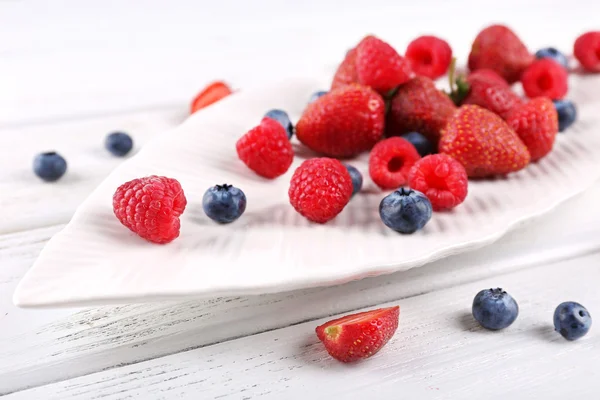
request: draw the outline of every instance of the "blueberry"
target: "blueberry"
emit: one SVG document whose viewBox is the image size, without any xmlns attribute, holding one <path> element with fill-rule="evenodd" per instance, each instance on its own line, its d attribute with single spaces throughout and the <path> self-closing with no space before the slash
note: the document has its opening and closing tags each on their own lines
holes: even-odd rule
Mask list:
<svg viewBox="0 0 600 400">
<path fill-rule="evenodd" d="M 479 292 L 474 298 L 472 308 L 472 313 L 475 319 L 485 328 L 493 330 L 497 330 L 505 328 L 511 325 L 517 318 L 519 311 L 516 301 L 505 291 L 499 288 L 493 289 L 486 289 Z"/>
<path fill-rule="evenodd" d="M 133 141 L 131 137 L 127 134 L 122 132 L 115 132 L 108 135 L 105 140 L 105 146 L 107 150 L 116 156 L 122 157 L 129 153 L 133 146 Z"/>
<path fill-rule="evenodd" d="M 280 123 L 286 130 L 289 140 L 293 136 L 294 132 L 294 128 L 292 123 L 288 115 L 285 111 L 277 109 L 272 109 L 265 114 L 265 118 L 266 117 L 273 119 Z"/>
<path fill-rule="evenodd" d="M 313 93 L 309 99 L 308 104 L 312 103 L 322 96 L 328 93 L 327 91 L 318 91 L 314 93 Z"/>
<path fill-rule="evenodd" d="M 573 102 L 569 100 L 555 100 L 554 104 L 557 111 L 559 124 L 559 131 L 562 132 L 566 129 L 573 124 L 576 119 L 577 115 L 577 110 Z"/>
<path fill-rule="evenodd" d="M 561 65 L 568 70 L 568 60 L 566 56 L 562 53 L 556 49 L 552 47 L 547 47 L 549 48 L 545 48 L 538 50 L 535 54 L 536 59 L 549 58 L 555 61 Z"/>
<path fill-rule="evenodd" d="M 362 188 L 363 182 L 363 178 L 361 173 L 354 167 L 350 165 L 346 164 L 344 164 L 350 175 L 352 180 L 353 190 L 352 196 L 353 195 L 359 192 Z"/>
<path fill-rule="evenodd" d="M 394 230 L 403 233 L 412 233 L 424 227 L 430 219 L 432 215 L 432 206 L 428 198 L 420 192 L 409 189 L 401 188 L 386 196 L 381 202 L 379 208 L 380 217 L 385 225 Z"/>
<path fill-rule="evenodd" d="M 239 189 L 230 185 L 224 184 L 222 185 L 217 185 L 208 189 L 203 196 L 203 209 L 207 216 L 213 220 L 220 223 L 230 223 L 237 219 L 244 213 L 247 203 L 245 194 Z"/>
<path fill-rule="evenodd" d="M 65 174 L 67 167 L 66 161 L 62 156 L 55 152 L 46 152 L 37 155 L 34 160 L 33 167 L 35 174 L 43 180 L 48 182 L 52 182 L 57 180 Z"/>
<path fill-rule="evenodd" d="M 566 340 L 575 340 L 580 338 L 587 334 L 591 326 L 592 321 L 591 316 L 586 308 L 580 304 L 575 302 L 562 302 L 556 309 L 554 313 L 554 324 L 555 330 L 559 332 Z"/>
<path fill-rule="evenodd" d="M 410 132 L 401 136 L 411 143 L 416 149 L 419 154 L 423 157 L 430 154 L 434 153 L 434 148 L 432 144 L 426 137 L 421 134 L 417 132 Z"/>
</svg>

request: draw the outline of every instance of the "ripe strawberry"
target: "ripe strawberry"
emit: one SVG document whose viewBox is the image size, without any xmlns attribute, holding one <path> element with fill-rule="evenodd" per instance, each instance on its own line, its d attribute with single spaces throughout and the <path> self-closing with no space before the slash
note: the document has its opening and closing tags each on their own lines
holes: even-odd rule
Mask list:
<svg viewBox="0 0 600 400">
<path fill-rule="evenodd" d="M 440 152 L 447 154 L 463 164 L 469 177 L 486 177 L 496 175 L 502 175 L 522 169 L 530 162 L 530 156 L 527 148 L 512 129 L 497 115 L 485 109 L 475 105 L 463 105 L 452 117 L 443 131 L 439 146 Z"/>
<path fill-rule="evenodd" d="M 381 138 L 384 127 L 385 104 L 381 96 L 371 89 L 354 83 L 331 91 L 307 106 L 296 126 L 296 135 L 301 142 L 314 151 L 333 157 L 349 157 L 371 149 L 376 142 Z"/>
<path fill-rule="evenodd" d="M 494 70 L 483 68 L 484 69 L 479 69 L 470 73 L 467 78 L 467 82 L 471 83 L 475 80 L 482 81 L 488 83 L 489 85 L 493 85 L 502 87 L 509 88 L 510 86 L 506 80 L 496 72 Z"/>
<path fill-rule="evenodd" d="M 490 70 L 482 70 L 489 72 L 479 73 L 479 70 L 467 76 L 468 91 L 466 97 L 462 100 L 461 104 L 472 104 L 480 106 L 489 110 L 495 113 L 504 119 L 506 118 L 513 107 L 522 104 L 521 98 L 514 92 L 510 88 L 504 79 L 498 75 L 494 76 L 494 72 Z"/>
<path fill-rule="evenodd" d="M 483 68 L 488 68 L 495 71 L 510 83 L 518 81 L 525 68 L 533 61 L 533 57 L 523 43 L 515 33 L 507 27 L 502 25 L 491 25 L 480 32 L 474 41 L 469 55 L 468 64 L 471 72 Z"/>
<path fill-rule="evenodd" d="M 577 38 L 574 44 L 574 55 L 585 70 L 592 72 L 600 72 L 600 31 L 592 31 L 583 34 Z"/>
<path fill-rule="evenodd" d="M 527 103 L 515 108 L 508 117 L 507 122 L 519 136 L 527 147 L 531 156 L 531 161 L 539 160 L 551 151 L 558 131 L 558 118 L 556 110 L 552 101 L 546 97 L 540 97 L 531 100 Z"/>
<path fill-rule="evenodd" d="M 230 88 L 223 82 L 217 81 L 210 84 L 203 89 L 194 99 L 191 104 L 191 114 L 214 103 L 231 94 L 232 92 Z"/>
<path fill-rule="evenodd" d="M 411 72 L 407 61 L 397 53 L 395 49 L 385 42 L 373 36 L 366 36 L 358 45 L 356 49 L 356 69 L 359 83 L 369 86 L 378 92 L 385 95 L 391 90 L 410 79 Z"/>
<path fill-rule="evenodd" d="M 554 100 L 562 99 L 568 93 L 568 73 L 565 68 L 552 59 L 544 58 L 536 61 L 526 68 L 521 77 L 522 86 L 526 95 L 531 98 L 542 96 L 549 97 Z"/>
<path fill-rule="evenodd" d="M 394 334 L 398 326 L 399 320 L 399 306 L 385 308 L 349 315 L 328 322 L 315 328 L 317 336 L 324 345 L 328 353 L 334 358 L 345 363 L 367 358 L 378 352 L 389 340 Z"/>
<path fill-rule="evenodd" d="M 456 111 L 456 107 L 448 96 L 436 88 L 434 83 L 431 79 L 424 77 L 416 77 L 400 86 L 397 92 L 392 99 L 387 121 L 390 126 L 385 129 L 394 135 L 399 135 L 414 131 L 419 132 L 428 138 L 436 146 L 438 142 L 441 130 L 452 115 Z"/>
<path fill-rule="evenodd" d="M 356 60 L 357 50 L 354 48 L 348 51 L 344 59 L 337 69 L 332 82 L 331 89 L 332 90 L 336 89 L 343 86 L 354 83 L 358 83 L 358 77 L 356 67 Z"/>
<path fill-rule="evenodd" d="M 434 79 L 438 78 L 446 74 L 452 58 L 452 50 L 447 42 L 434 36 L 420 36 L 411 42 L 408 46 L 405 53 L 405 57 L 413 71 L 418 75 Z"/>
</svg>

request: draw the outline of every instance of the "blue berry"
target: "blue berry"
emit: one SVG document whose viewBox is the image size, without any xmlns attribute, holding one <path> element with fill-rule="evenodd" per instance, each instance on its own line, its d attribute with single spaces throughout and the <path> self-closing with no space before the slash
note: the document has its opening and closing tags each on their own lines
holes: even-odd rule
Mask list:
<svg viewBox="0 0 600 400">
<path fill-rule="evenodd" d="M 552 47 L 547 47 L 549 48 L 545 48 L 538 50 L 535 54 L 536 59 L 549 58 L 553 60 L 561 65 L 566 69 L 568 69 L 568 60 L 566 56 L 562 53 L 556 49 Z"/>
<path fill-rule="evenodd" d="M 309 99 L 308 104 L 312 103 L 322 96 L 328 93 L 327 91 L 318 91 L 314 93 L 313 93 Z"/>
<path fill-rule="evenodd" d="M 133 141 L 131 137 L 127 134 L 122 132 L 115 132 L 108 135 L 105 140 L 105 146 L 107 150 L 116 156 L 122 157 L 129 153 L 133 146 Z"/>
<path fill-rule="evenodd" d="M 224 184 L 222 185 L 217 185 L 208 189 L 203 196 L 203 209 L 207 216 L 213 220 L 220 223 L 229 223 L 235 221 L 244 213 L 247 203 L 245 194 L 239 189 L 230 185 Z"/>
<path fill-rule="evenodd" d="M 417 132 L 410 132 L 401 136 L 411 143 L 416 149 L 419 154 L 423 157 L 430 154 L 434 153 L 434 148 L 432 144 L 426 137 L 421 134 Z"/>
<path fill-rule="evenodd" d="M 43 180 L 48 182 L 52 182 L 57 180 L 65 174 L 67 167 L 66 161 L 62 156 L 55 152 L 46 152 L 37 155 L 34 160 L 33 167 L 35 174 Z"/>
<path fill-rule="evenodd" d="M 403 233 L 412 233 L 424 227 L 430 219 L 432 215 L 432 206 L 429 200 L 423 193 L 409 189 L 401 188 L 386 196 L 381 202 L 379 208 L 380 217 L 385 225 L 394 230 Z"/>
<path fill-rule="evenodd" d="M 591 326 L 592 321 L 591 316 L 586 308 L 580 304 L 575 302 L 562 302 L 556 309 L 554 313 L 554 324 L 555 330 L 561 334 L 566 340 L 575 340 L 580 338 L 587 334 Z"/>
<path fill-rule="evenodd" d="M 517 318 L 519 311 L 518 305 L 514 299 L 505 291 L 499 288 L 493 289 L 486 289 L 479 292 L 474 298 L 472 306 L 472 313 L 474 317 L 484 328 L 492 330 L 497 330 L 505 328 L 511 325 Z"/>
<path fill-rule="evenodd" d="M 265 114 L 265 118 L 266 117 L 273 119 L 280 123 L 286 130 L 289 140 L 293 136 L 294 132 L 294 128 L 292 123 L 288 115 L 285 111 L 277 109 L 272 109 Z"/>
<path fill-rule="evenodd" d="M 352 195 L 353 195 L 359 192 L 362 188 L 363 182 L 363 178 L 361 173 L 354 167 L 350 165 L 346 164 L 344 164 L 344 165 L 348 171 L 351 177 L 353 188 L 353 190 Z"/>
<path fill-rule="evenodd" d="M 577 110 L 573 102 L 569 100 L 555 100 L 554 103 L 558 115 L 559 127 L 559 131 L 562 132 L 572 125 L 576 119 L 577 115 Z"/>
</svg>

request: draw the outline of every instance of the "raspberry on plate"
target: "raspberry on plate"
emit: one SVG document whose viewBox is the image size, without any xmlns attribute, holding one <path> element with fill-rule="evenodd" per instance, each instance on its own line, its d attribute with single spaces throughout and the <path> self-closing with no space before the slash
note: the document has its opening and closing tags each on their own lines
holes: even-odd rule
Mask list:
<svg viewBox="0 0 600 400">
<path fill-rule="evenodd" d="M 407 183 L 408 175 L 411 168 L 420 157 L 419 153 L 411 143 L 405 139 L 400 137 L 393 137 L 384 140 L 375 145 L 370 154 L 369 163 L 369 173 L 373 181 L 382 189 L 395 189 Z"/>
<path fill-rule="evenodd" d="M 311 221 L 319 223 L 324 223 L 334 218 L 342 211 L 349 201 L 353 192 L 353 185 L 351 177 L 347 169 L 339 160 L 328 158 L 314 158 L 305 161 L 297 168 L 292 177 L 288 193 L 291 205 L 302 215 Z"/>
<path fill-rule="evenodd" d="M 592 31 L 583 34 L 577 38 L 574 44 L 574 55 L 584 69 L 590 72 L 600 72 L 600 31 Z"/>
<path fill-rule="evenodd" d="M 190 109 L 191 114 L 214 103 L 231 94 L 232 92 L 228 85 L 221 81 L 217 81 L 212 83 L 207 86 L 196 96 L 192 102 Z"/>
<path fill-rule="evenodd" d="M 552 101 L 546 97 L 539 97 L 532 100 L 525 104 L 515 107 L 508 117 L 507 122 L 519 136 L 522 141 L 526 145 L 531 156 L 531 161 L 537 161 L 549 153 L 552 149 L 559 128 L 558 115 Z"/>
<path fill-rule="evenodd" d="M 356 69 L 359 83 L 369 86 L 373 89 L 382 94 L 386 94 L 397 86 L 409 80 L 411 73 L 410 68 L 407 61 L 397 53 L 395 49 L 387 43 L 373 36 L 366 36 L 358 45 L 356 49 Z"/>
<path fill-rule="evenodd" d="M 277 121 L 269 117 L 265 117 L 258 126 L 252 129 L 239 139 L 236 144 L 237 153 L 239 157 L 248 167 L 259 175 L 266 178 L 273 179 L 285 173 L 289 168 L 293 161 L 294 153 L 285 128 Z"/>
<path fill-rule="evenodd" d="M 413 71 L 418 75 L 434 79 L 441 77 L 447 72 L 452 58 L 452 50 L 448 43 L 444 40 L 434 36 L 420 36 L 411 42 L 408 46 L 405 53 L 405 57 Z"/>
<path fill-rule="evenodd" d="M 432 204 L 433 210 L 438 211 L 451 209 L 462 203 L 466 198 L 468 191 L 468 177 L 465 169 L 460 163 L 449 156 L 444 154 L 437 154 L 427 156 L 416 162 L 409 172 L 408 184 L 413 189 L 425 194 Z"/>
<path fill-rule="evenodd" d="M 542 96 L 550 97 L 552 100 L 561 99 L 567 94 L 568 88 L 568 72 L 562 66 L 552 59 L 546 58 L 542 58 L 532 63 L 522 74 L 521 80 L 525 94 L 531 98 Z"/>
<path fill-rule="evenodd" d="M 113 210 L 116 216 L 122 224 L 141 237 L 151 242 L 162 244 L 170 242 L 179 236 L 180 228 L 180 222 L 179 217 L 185 209 L 187 201 L 180 183 L 174 179 L 155 175 L 127 181 L 117 189 L 113 197 Z"/>
</svg>

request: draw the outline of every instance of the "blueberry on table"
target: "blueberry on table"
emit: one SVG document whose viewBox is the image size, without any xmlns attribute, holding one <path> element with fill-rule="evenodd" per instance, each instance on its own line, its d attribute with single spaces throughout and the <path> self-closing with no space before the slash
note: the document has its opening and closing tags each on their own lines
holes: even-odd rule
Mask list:
<svg viewBox="0 0 600 400">
<path fill-rule="evenodd" d="M 563 53 L 556 49 L 552 47 L 547 47 L 549 48 L 545 48 L 538 50 L 535 54 L 536 59 L 548 58 L 553 60 L 568 70 L 568 59 Z"/>
<path fill-rule="evenodd" d="M 568 100 L 555 100 L 554 103 L 558 116 L 559 132 L 562 132 L 572 125 L 576 119 L 577 115 L 577 110 L 575 105 L 572 101 Z"/>
<path fill-rule="evenodd" d="M 55 152 L 46 152 L 37 155 L 34 160 L 33 165 L 34 172 L 38 177 L 47 182 L 52 182 L 57 180 L 65 174 L 67 167 L 66 161 L 62 156 Z"/>
<path fill-rule="evenodd" d="M 229 223 L 235 221 L 244 213 L 247 203 L 245 194 L 239 189 L 231 185 L 225 184 L 214 186 L 208 189 L 203 196 L 203 209 L 207 216 L 213 220 L 220 223 Z"/>
<path fill-rule="evenodd" d="M 362 188 L 363 182 L 363 178 L 361 173 L 354 167 L 348 164 L 344 164 L 350 175 L 352 181 L 353 189 L 352 195 L 354 195 L 359 192 Z"/>
<path fill-rule="evenodd" d="M 484 328 L 492 330 L 497 330 L 505 328 L 511 325 L 516 319 L 519 312 L 519 308 L 517 303 L 512 296 L 499 287 L 494 289 L 485 289 L 479 292 L 474 298 L 472 306 L 472 313 L 474 317 Z"/>
<path fill-rule="evenodd" d="M 264 117 L 270 118 L 276 121 L 283 126 L 286 130 L 289 140 L 293 136 L 294 132 L 294 128 L 292 123 L 288 115 L 285 111 L 278 109 L 272 109 L 265 114 Z"/>
<path fill-rule="evenodd" d="M 434 153 L 434 148 L 431 142 L 424 136 L 418 132 L 410 132 L 401 136 L 408 141 L 414 146 L 422 158 L 430 154 Z"/>
<path fill-rule="evenodd" d="M 133 146 L 133 141 L 131 137 L 127 134 L 122 132 L 115 132 L 108 135 L 105 140 L 105 146 L 107 150 L 111 153 L 116 156 L 122 157 L 128 154 L 131 150 Z"/>
<path fill-rule="evenodd" d="M 554 313 L 554 324 L 555 330 L 561 334 L 566 340 L 576 340 L 586 335 L 590 328 L 592 321 L 591 316 L 587 309 L 579 303 L 570 301 L 561 303 L 556 309 Z"/>
<path fill-rule="evenodd" d="M 317 99 L 321 97 L 327 93 L 327 91 L 318 91 L 314 93 L 313 93 L 309 99 L 308 104 L 310 104 L 317 100 Z"/>
<path fill-rule="evenodd" d="M 432 206 L 430 201 L 423 193 L 409 189 L 401 188 L 386 196 L 381 202 L 379 208 L 380 217 L 384 224 L 397 232 L 411 234 L 424 227 L 430 219 L 432 215 Z"/>
</svg>

